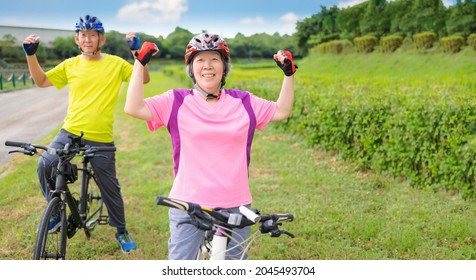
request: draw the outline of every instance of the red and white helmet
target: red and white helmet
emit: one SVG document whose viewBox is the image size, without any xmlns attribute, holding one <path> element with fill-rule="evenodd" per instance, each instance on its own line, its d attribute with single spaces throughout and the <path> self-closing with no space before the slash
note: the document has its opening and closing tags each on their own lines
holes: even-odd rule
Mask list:
<svg viewBox="0 0 476 280">
<path fill-rule="evenodd" d="M 230 52 L 226 42 L 220 35 L 208 33 L 203 33 L 198 35 L 194 36 L 188 44 L 185 53 L 185 64 L 189 64 L 194 55 L 198 52 L 203 51 L 218 51 L 224 56 L 227 61 L 230 61 Z"/>
</svg>

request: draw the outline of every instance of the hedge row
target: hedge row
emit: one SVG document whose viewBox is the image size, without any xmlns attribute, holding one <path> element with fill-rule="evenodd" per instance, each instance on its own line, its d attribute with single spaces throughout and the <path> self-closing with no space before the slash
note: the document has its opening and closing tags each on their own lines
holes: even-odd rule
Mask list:
<svg viewBox="0 0 476 280">
<path fill-rule="evenodd" d="M 300 92 L 296 97 L 293 115 L 287 122 L 281 123 L 288 132 L 303 135 L 311 145 L 338 152 L 342 157 L 355 163 L 359 168 L 375 170 L 398 177 L 405 177 L 414 187 L 423 188 L 441 189 L 460 192 L 466 197 L 476 198 L 475 182 L 476 168 L 476 117 L 474 87 L 470 89 L 465 85 L 450 87 L 437 87 L 430 85 L 401 88 L 389 84 L 378 87 L 357 86 L 349 89 L 349 84 L 335 85 L 331 87 L 323 87 L 309 81 L 301 84 L 295 89 Z M 263 97 L 272 98 L 280 89 L 265 80 L 256 81 L 256 86 L 245 85 L 253 92 Z M 380 88 L 379 92 L 372 92 L 376 88 Z"/>
<path fill-rule="evenodd" d="M 375 51 L 378 45 L 380 51 L 384 53 L 390 53 L 396 51 L 403 44 L 404 40 L 402 36 L 398 35 L 391 35 L 380 38 L 380 45 L 378 38 L 374 36 L 368 35 L 355 38 L 353 48 L 358 53 L 369 53 Z M 415 48 L 421 50 L 425 50 L 434 47 L 437 42 L 437 37 L 435 33 L 431 32 L 422 32 L 424 33 L 415 34 L 410 40 Z M 442 51 L 446 53 L 455 53 L 461 51 L 465 42 L 462 36 L 455 35 L 441 38 L 438 42 Z M 321 53 L 331 53 L 338 54 L 342 53 L 344 49 L 351 49 L 352 45 L 349 41 L 339 40 L 334 40 L 329 42 L 324 43 L 317 46 L 317 51 Z M 476 50 L 476 34 L 471 34 L 467 39 L 466 44 Z"/>
</svg>

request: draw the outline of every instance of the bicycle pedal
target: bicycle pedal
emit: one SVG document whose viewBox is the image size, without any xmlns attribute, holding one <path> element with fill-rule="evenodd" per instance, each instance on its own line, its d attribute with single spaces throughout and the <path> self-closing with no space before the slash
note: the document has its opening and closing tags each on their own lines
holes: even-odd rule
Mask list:
<svg viewBox="0 0 476 280">
<path fill-rule="evenodd" d="M 98 220 L 97 220 L 100 225 L 107 225 L 109 221 L 109 217 L 107 216 L 100 216 Z"/>
</svg>

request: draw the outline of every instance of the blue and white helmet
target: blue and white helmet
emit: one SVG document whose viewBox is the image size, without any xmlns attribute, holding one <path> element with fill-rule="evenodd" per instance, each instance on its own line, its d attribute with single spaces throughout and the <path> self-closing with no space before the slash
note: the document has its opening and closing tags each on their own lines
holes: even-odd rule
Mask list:
<svg viewBox="0 0 476 280">
<path fill-rule="evenodd" d="M 76 32 L 81 31 L 97 30 L 102 34 L 104 34 L 104 28 L 102 23 L 98 18 L 94 16 L 86 15 L 84 19 L 80 17 L 76 24 L 75 29 Z"/>
</svg>

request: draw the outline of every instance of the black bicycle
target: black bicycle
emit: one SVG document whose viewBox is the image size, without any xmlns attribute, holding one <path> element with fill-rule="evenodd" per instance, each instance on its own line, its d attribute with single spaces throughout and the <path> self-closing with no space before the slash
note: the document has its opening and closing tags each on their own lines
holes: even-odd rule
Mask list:
<svg viewBox="0 0 476 280">
<path fill-rule="evenodd" d="M 67 240 L 73 237 L 79 229 L 83 229 L 88 240 L 97 224 L 103 225 L 108 224 L 107 208 L 103 208 L 103 203 L 95 175 L 90 164 L 90 159 L 97 156 L 104 157 L 105 155 L 95 153 L 102 152 L 114 152 L 116 147 L 98 147 L 85 145 L 83 138 L 83 133 L 79 136 L 70 137 L 71 143 L 66 145 L 61 149 L 54 149 L 39 145 L 12 141 L 6 141 L 4 145 L 22 148 L 19 150 L 13 150 L 8 153 L 21 153 L 31 156 L 37 154 L 41 156 L 39 150 L 58 155 L 59 161 L 54 173 L 56 177 L 55 189 L 50 191 L 48 203 L 41 220 L 38 230 L 33 259 L 37 260 L 56 259 L 54 260 L 66 259 L 66 246 Z M 78 168 L 72 161 L 77 156 L 82 156 L 82 167 Z M 71 185 L 78 180 L 78 171 L 82 173 L 81 185 Z M 52 230 L 50 222 L 57 218 L 58 224 Z M 79 187 L 79 191 L 74 190 Z"/>
</svg>

